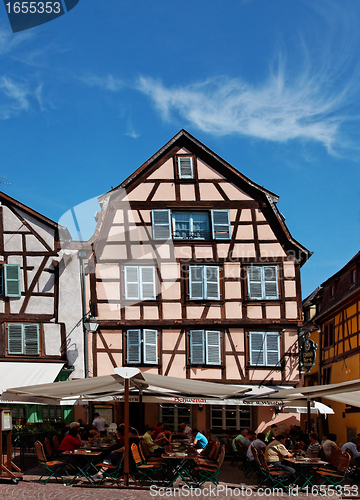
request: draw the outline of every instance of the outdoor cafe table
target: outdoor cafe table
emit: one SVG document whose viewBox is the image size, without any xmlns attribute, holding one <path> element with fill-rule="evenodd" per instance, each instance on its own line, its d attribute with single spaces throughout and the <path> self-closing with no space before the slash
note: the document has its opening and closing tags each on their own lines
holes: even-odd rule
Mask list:
<svg viewBox="0 0 360 500">
<path fill-rule="evenodd" d="M 64 452 L 61 456 L 66 457 L 67 463 L 69 463 L 77 472 L 72 480 L 67 484 L 69 485 L 73 484 L 76 479 L 82 477 L 86 479 L 90 484 L 97 484 L 91 478 L 91 474 L 96 474 L 98 471 L 93 462 L 94 460 L 99 458 L 103 453 L 102 451 L 98 451 L 85 449 L 76 449 L 78 450 Z"/>
<path fill-rule="evenodd" d="M 301 486 L 299 490 L 300 492 L 307 486 L 313 486 L 312 479 L 315 475 L 317 469 L 321 466 L 328 465 L 328 462 L 323 461 L 317 458 L 311 458 L 303 457 L 305 458 L 295 457 L 287 458 L 286 457 L 286 461 L 295 468 L 297 476 L 293 482 L 299 482 Z"/>
<path fill-rule="evenodd" d="M 193 466 L 193 460 L 199 458 L 199 455 L 193 447 L 187 447 L 186 451 L 176 451 L 175 452 L 176 448 L 170 448 L 166 446 L 167 453 L 162 454 L 161 457 L 167 461 L 171 462 L 171 476 L 168 482 L 164 487 L 170 488 L 180 476 L 188 486 L 190 486 L 187 479 L 191 478 L 191 474 L 187 471 Z"/>
</svg>

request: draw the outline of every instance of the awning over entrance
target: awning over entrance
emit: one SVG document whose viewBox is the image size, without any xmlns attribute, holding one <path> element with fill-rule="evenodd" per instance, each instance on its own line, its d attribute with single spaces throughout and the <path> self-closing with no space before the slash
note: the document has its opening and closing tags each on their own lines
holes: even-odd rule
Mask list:
<svg viewBox="0 0 360 500">
<path fill-rule="evenodd" d="M 286 413 L 301 413 L 305 414 L 308 412 L 307 405 L 307 401 L 293 401 L 292 403 L 286 404 L 282 407 L 282 411 Z M 326 415 L 336 413 L 330 407 L 322 403 L 318 402 L 312 402 L 312 406 L 310 408 L 310 412 L 313 414 L 321 414 Z"/>
<path fill-rule="evenodd" d="M 20 388 L 32 384 L 34 385 L 42 383 L 53 383 L 64 365 L 64 363 L 45 363 L 31 362 L 27 363 L 23 362 L 2 362 L 0 365 L 0 392 L 4 393 L 8 388 L 16 386 Z M 26 400 L 17 400 L 14 402 L 26 402 Z M 7 401 L 12 400 L 10 397 Z"/>
</svg>

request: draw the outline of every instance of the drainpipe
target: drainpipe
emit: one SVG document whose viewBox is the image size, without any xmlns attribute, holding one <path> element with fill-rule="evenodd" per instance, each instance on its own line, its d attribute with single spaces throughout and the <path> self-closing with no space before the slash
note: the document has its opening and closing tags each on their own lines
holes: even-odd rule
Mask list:
<svg viewBox="0 0 360 500">
<path fill-rule="evenodd" d="M 81 270 L 82 292 L 82 298 L 83 320 L 82 324 L 83 328 L 84 338 L 84 366 L 85 378 L 88 378 L 88 372 L 89 374 L 88 365 L 88 333 L 84 325 L 84 319 L 87 313 L 86 308 L 86 297 L 85 274 L 85 265 L 86 251 L 81 250 L 77 253 L 81 261 Z"/>
</svg>

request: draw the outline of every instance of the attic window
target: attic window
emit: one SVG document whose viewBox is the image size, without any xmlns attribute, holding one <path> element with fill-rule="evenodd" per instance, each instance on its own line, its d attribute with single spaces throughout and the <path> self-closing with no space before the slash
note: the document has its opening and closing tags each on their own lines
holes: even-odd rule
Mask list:
<svg viewBox="0 0 360 500">
<path fill-rule="evenodd" d="M 182 156 L 177 158 L 178 173 L 179 179 L 192 179 L 194 178 L 193 171 L 193 157 Z"/>
</svg>

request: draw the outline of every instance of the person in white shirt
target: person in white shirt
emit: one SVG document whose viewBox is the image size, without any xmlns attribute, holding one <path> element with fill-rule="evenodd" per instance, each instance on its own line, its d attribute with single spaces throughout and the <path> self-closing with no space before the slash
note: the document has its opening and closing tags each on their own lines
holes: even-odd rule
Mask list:
<svg viewBox="0 0 360 500">
<path fill-rule="evenodd" d="M 192 440 L 192 430 L 189 426 L 184 423 L 180 423 L 179 428 L 180 426 L 181 432 L 186 439 Z"/>
<path fill-rule="evenodd" d="M 358 466 L 360 466 L 360 439 L 359 437 L 355 437 L 348 442 L 346 443 L 342 446 L 341 451 L 345 453 L 348 450 L 350 450 L 353 458 Z"/>
<path fill-rule="evenodd" d="M 106 429 L 108 426 L 108 425 L 105 419 L 101 417 L 100 417 L 99 413 L 94 413 L 94 419 L 92 423 L 93 427 L 98 431 L 99 431 L 101 435 L 104 435 L 106 433 Z"/>
<path fill-rule="evenodd" d="M 336 443 L 337 435 L 335 434 L 330 433 L 327 437 L 326 441 L 323 444 L 323 450 L 325 455 L 327 459 L 330 459 L 331 452 L 332 448 L 334 448 L 340 450 Z"/>
</svg>

